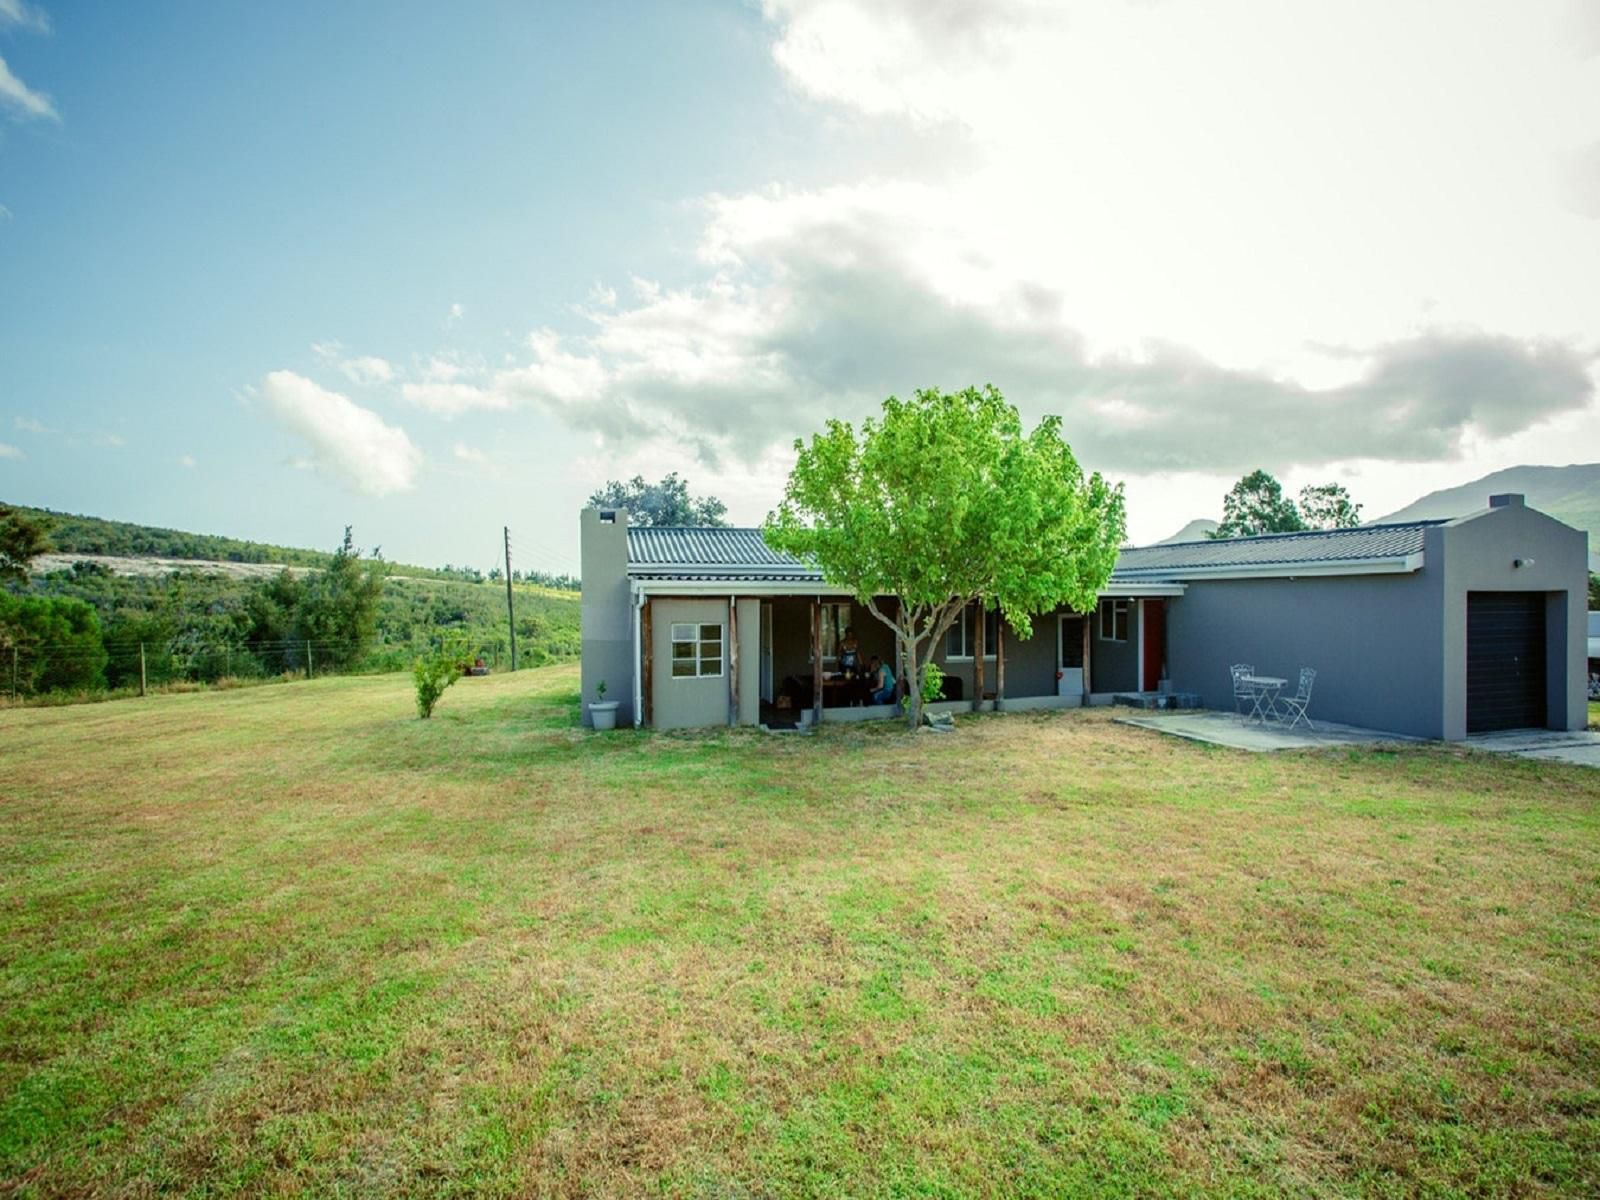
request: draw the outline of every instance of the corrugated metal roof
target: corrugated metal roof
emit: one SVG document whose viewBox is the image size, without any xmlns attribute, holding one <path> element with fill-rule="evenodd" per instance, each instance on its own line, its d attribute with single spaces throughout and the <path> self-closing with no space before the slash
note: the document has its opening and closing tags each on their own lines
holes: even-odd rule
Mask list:
<svg viewBox="0 0 1600 1200">
<path fill-rule="evenodd" d="M 752 572 L 774 573 L 786 578 L 794 574 L 821 576 L 792 556 L 780 553 L 767 546 L 758 528 L 668 527 L 630 526 L 628 530 L 628 556 L 630 573 L 644 573 L 653 568 L 710 568 L 742 577 Z M 687 574 L 693 576 L 702 573 L 690 570 Z"/>
<path fill-rule="evenodd" d="M 1188 572 L 1259 568 L 1270 572 L 1273 568 L 1349 562 L 1399 560 L 1423 551 L 1424 529 L 1444 521 L 1423 521 L 1352 529 L 1174 543 L 1122 550 L 1112 578 L 1114 582 L 1180 581 Z M 639 578 L 674 579 L 717 579 L 821 581 L 820 572 L 789 555 L 780 553 L 768 546 L 756 528 L 664 527 L 629 527 L 628 532 L 629 574 Z"/>
<path fill-rule="evenodd" d="M 1334 563 L 1403 559 L 1423 550 L 1425 529 L 1446 521 L 1434 520 L 1358 528 L 1172 543 L 1122 550 L 1113 578 L 1145 577 L 1230 568 L 1267 568 Z"/>
</svg>

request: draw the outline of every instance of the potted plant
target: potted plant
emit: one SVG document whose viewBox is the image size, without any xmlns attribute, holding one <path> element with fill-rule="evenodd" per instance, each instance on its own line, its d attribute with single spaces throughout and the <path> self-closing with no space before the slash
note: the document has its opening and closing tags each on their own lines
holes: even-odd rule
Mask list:
<svg viewBox="0 0 1600 1200">
<path fill-rule="evenodd" d="M 606 681 L 602 680 L 596 686 L 598 700 L 588 705 L 593 728 L 598 731 L 611 730 L 615 728 L 618 702 L 604 700 L 607 689 Z"/>
</svg>

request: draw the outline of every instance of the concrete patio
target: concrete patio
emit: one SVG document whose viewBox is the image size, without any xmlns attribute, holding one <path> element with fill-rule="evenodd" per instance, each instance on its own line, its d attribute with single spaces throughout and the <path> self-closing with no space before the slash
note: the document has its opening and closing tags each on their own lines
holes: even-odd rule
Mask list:
<svg viewBox="0 0 1600 1200">
<path fill-rule="evenodd" d="M 1199 710 L 1171 713 L 1143 713 L 1118 718 L 1118 722 L 1192 740 L 1254 752 L 1325 748 L 1343 745 L 1414 743 L 1422 740 L 1395 733 L 1317 721 L 1313 731 L 1302 725 L 1292 731 L 1271 723 L 1243 722 L 1231 712 Z M 1534 729 L 1474 735 L 1462 743 L 1470 749 L 1600 768 L 1600 733 Z"/>
<path fill-rule="evenodd" d="M 1292 731 L 1272 723 L 1244 722 L 1233 713 L 1213 710 L 1192 710 L 1172 713 L 1152 713 L 1118 717 L 1119 723 L 1140 727 L 1192 740 L 1254 752 L 1320 748 L 1344 745 L 1360 745 L 1417 741 L 1417 739 L 1394 733 L 1316 721 L 1314 731 L 1303 723 Z"/>
</svg>

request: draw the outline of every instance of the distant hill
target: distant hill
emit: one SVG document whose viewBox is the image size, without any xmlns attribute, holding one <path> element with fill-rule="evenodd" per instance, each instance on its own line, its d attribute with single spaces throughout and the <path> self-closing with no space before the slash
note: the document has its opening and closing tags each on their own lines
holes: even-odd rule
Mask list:
<svg viewBox="0 0 1600 1200">
<path fill-rule="evenodd" d="M 1594 551 L 1600 536 L 1600 463 L 1559 466 L 1518 466 L 1496 472 L 1461 486 L 1430 493 L 1411 504 L 1374 522 L 1382 523 L 1457 517 L 1486 508 L 1490 494 L 1519 493 L 1525 495 L 1527 504 L 1590 534 L 1590 570 L 1600 570 L 1600 558 Z"/>
<path fill-rule="evenodd" d="M 280 546 L 219 535 L 196 533 L 19 505 L 14 506 L 18 511 L 46 518 L 50 525 L 49 538 L 54 551 L 37 569 L 46 570 L 61 569 L 76 560 L 105 558 L 104 565 L 118 574 L 160 574 L 192 564 L 194 569 L 246 578 L 275 573 L 275 567 L 323 568 L 332 560 L 332 552 Z M 385 565 L 389 576 L 481 582 L 484 575 L 473 567 L 432 568 L 389 562 Z M 578 580 L 570 576 L 519 570 L 519 578 L 527 583 L 565 591 L 578 589 Z M 124 560 L 184 560 L 177 563 L 137 571 Z M 260 564 L 255 569 L 217 570 L 230 564 Z M 330 542 L 336 541 L 339 530 L 330 528 Z"/>
<path fill-rule="evenodd" d="M 1204 540 L 1218 528 L 1218 521 L 1206 518 L 1198 518 L 1191 521 L 1174 534 L 1155 543 L 1159 545 Z"/>
</svg>

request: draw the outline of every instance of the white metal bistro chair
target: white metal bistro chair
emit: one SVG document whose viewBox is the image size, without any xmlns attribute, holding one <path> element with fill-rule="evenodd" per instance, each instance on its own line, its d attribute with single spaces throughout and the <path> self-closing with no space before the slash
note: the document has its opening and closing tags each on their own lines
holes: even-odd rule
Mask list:
<svg viewBox="0 0 1600 1200">
<path fill-rule="evenodd" d="M 1292 729 L 1302 721 L 1315 733 L 1315 726 L 1307 713 L 1317 672 L 1314 668 L 1304 667 L 1300 670 L 1297 692 L 1292 696 L 1280 696 L 1277 701 L 1285 729 Z"/>
<path fill-rule="evenodd" d="M 1254 666 L 1247 664 L 1234 664 L 1230 668 L 1236 711 L 1241 720 L 1247 719 L 1257 702 L 1256 690 L 1246 680 L 1254 674 Z"/>
</svg>

